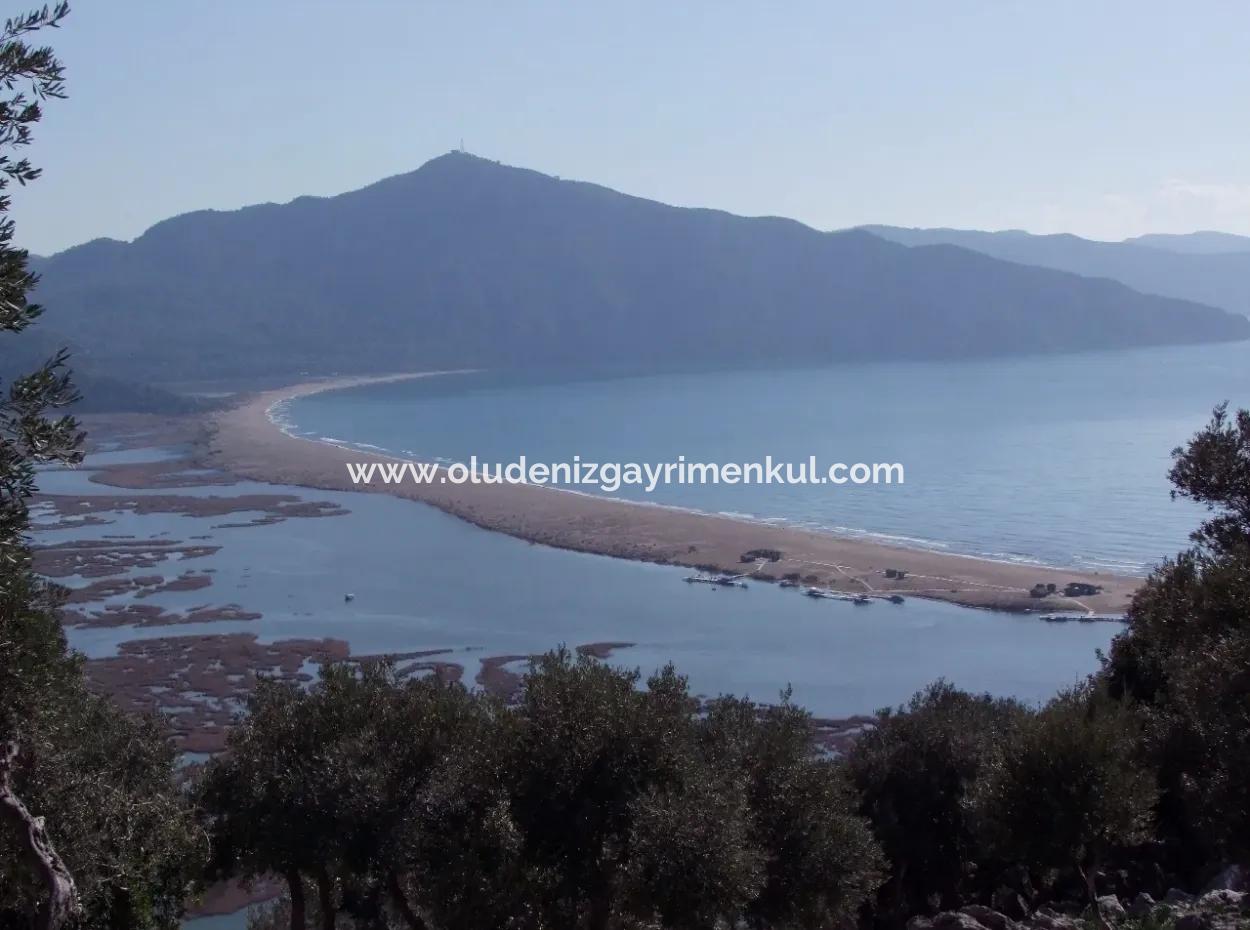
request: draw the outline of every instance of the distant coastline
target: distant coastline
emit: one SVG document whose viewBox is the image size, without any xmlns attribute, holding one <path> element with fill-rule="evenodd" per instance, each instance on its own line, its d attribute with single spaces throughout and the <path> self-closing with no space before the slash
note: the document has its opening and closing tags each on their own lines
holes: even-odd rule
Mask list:
<svg viewBox="0 0 1250 930">
<path fill-rule="evenodd" d="M 537 485 L 353 484 L 347 474 L 347 462 L 394 461 L 394 457 L 291 434 L 273 416 L 275 406 L 316 393 L 441 375 L 454 372 L 412 372 L 388 375 L 333 378 L 309 381 L 251 395 L 230 408 L 207 415 L 209 426 L 201 455 L 205 463 L 253 480 L 338 491 L 379 492 L 427 504 L 480 527 L 544 545 L 614 557 L 728 573 L 750 572 L 756 580 L 781 581 L 786 575 L 804 585 L 846 593 L 930 598 L 966 606 L 1019 612 L 1117 614 L 1125 610 L 1141 578 L 1008 563 L 894 545 L 668 507 L 635 503 Z M 1055 584 L 1059 590 L 1074 580 L 1103 588 L 1100 594 L 1075 598 L 1056 596 L 1033 598 L 1028 591 L 1036 584 Z M 782 558 L 755 564 L 740 561 L 750 550 L 777 550 Z M 905 570 L 905 578 L 886 578 L 887 569 Z"/>
</svg>

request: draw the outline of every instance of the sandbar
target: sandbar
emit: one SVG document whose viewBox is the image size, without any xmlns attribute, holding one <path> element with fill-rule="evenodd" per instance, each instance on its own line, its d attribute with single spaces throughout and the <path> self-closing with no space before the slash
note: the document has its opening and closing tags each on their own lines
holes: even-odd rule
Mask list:
<svg viewBox="0 0 1250 930">
<path fill-rule="evenodd" d="M 352 483 L 347 463 L 398 461 L 393 457 L 288 434 L 273 420 L 271 409 L 285 401 L 315 393 L 441 374 L 431 372 L 324 379 L 248 395 L 231 407 L 207 414 L 208 426 L 198 458 L 201 464 L 253 480 L 328 490 L 381 493 L 428 504 L 482 528 L 548 546 L 627 559 L 683 566 L 699 571 L 749 574 L 746 580 L 777 581 L 790 577 L 802 590 L 811 587 L 852 594 L 930 598 L 976 608 L 1053 613 L 1123 614 L 1142 578 L 987 560 L 961 555 L 901 547 L 781 525 L 761 523 L 676 508 L 635 503 L 532 484 Z M 1070 581 L 1101 587 L 1099 594 L 1070 598 L 1061 593 Z M 753 550 L 776 550 L 781 556 L 776 561 L 742 562 L 743 555 Z M 1059 593 L 1037 599 L 1029 591 L 1037 585 L 1055 584 Z M 903 578 L 885 576 L 888 570 L 906 572 Z"/>
</svg>

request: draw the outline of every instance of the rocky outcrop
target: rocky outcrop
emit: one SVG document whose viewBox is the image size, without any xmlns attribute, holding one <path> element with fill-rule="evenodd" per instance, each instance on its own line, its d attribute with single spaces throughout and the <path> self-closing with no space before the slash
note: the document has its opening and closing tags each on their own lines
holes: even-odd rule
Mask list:
<svg viewBox="0 0 1250 930">
<path fill-rule="evenodd" d="M 1149 894 L 1140 893 L 1126 906 L 1115 894 L 1098 897 L 1097 906 L 1103 923 L 1110 928 L 1165 930 L 1250 930 L 1250 893 L 1234 889 L 1209 887 L 1200 897 L 1172 888 L 1161 902 L 1156 902 Z M 940 913 L 932 917 L 913 917 L 907 924 L 907 930 L 1091 930 L 1099 924 L 1085 915 L 1064 913 L 1045 907 L 1016 920 L 1001 911 L 980 905 L 969 905 L 958 910 Z M 1245 872 L 1230 872 L 1226 883 L 1233 884 L 1245 878 Z"/>
<path fill-rule="evenodd" d="M 1204 888 L 1204 892 L 1223 890 L 1242 892 L 1250 892 L 1250 869 L 1245 866 L 1233 864 L 1226 867 L 1217 874 Z"/>
</svg>

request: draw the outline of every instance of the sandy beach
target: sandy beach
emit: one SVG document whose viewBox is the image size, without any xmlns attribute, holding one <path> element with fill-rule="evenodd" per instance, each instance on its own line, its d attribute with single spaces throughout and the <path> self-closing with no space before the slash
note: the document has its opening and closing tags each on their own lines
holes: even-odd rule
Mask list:
<svg viewBox="0 0 1250 930">
<path fill-rule="evenodd" d="M 1016 611 L 1121 613 L 1142 579 L 992 561 L 925 550 L 907 549 L 799 529 L 651 505 L 631 503 L 534 485 L 423 483 L 357 485 L 350 480 L 346 463 L 397 460 L 325 442 L 287 435 L 272 419 L 269 411 L 280 402 L 319 392 L 381 382 L 435 376 L 438 372 L 319 380 L 251 395 L 229 409 L 212 413 L 202 455 L 204 464 L 253 480 L 331 490 L 384 493 L 428 504 L 478 526 L 540 544 L 615 557 L 733 573 L 745 572 L 762 582 L 797 577 L 803 585 L 854 594 L 915 596 L 977 607 Z M 1101 586 L 1102 593 L 1073 599 L 1057 595 L 1034 599 L 1028 592 L 1034 585 L 1052 583 L 1061 591 L 1071 581 Z M 780 560 L 744 564 L 740 557 L 752 550 L 778 550 Z M 888 569 L 906 571 L 904 579 L 885 577 Z"/>
</svg>

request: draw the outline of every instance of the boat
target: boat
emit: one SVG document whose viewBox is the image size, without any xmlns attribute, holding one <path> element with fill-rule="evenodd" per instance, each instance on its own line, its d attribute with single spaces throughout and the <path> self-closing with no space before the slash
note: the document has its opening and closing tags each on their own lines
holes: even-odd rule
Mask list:
<svg viewBox="0 0 1250 930">
<path fill-rule="evenodd" d="M 715 577 L 711 577 L 699 575 L 686 576 L 683 580 L 687 583 L 699 583 L 711 585 L 719 587 L 735 587 L 746 589 L 748 584 L 740 580 L 742 576 Z"/>
<path fill-rule="evenodd" d="M 844 601 L 848 601 L 860 605 L 871 603 L 871 598 L 865 594 L 854 595 L 813 587 L 809 587 L 804 593 L 808 596 L 813 598 L 830 599 Z"/>
</svg>

